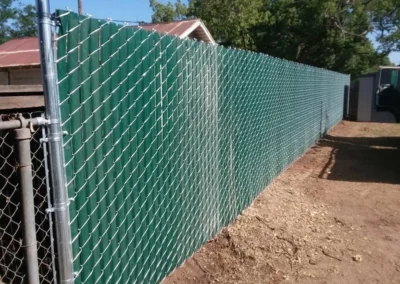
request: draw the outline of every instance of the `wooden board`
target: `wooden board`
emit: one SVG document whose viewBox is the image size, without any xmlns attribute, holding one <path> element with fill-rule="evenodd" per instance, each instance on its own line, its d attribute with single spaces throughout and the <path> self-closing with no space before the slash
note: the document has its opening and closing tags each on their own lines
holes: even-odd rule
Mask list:
<svg viewBox="0 0 400 284">
<path fill-rule="evenodd" d="M 22 70 L 9 70 L 10 74 L 10 85 L 38 85 L 42 84 L 41 74 L 41 70 L 39 69 L 24 69 Z"/>
<path fill-rule="evenodd" d="M 6 71 L 0 71 L 0 85 L 6 85 L 10 84 L 8 82 L 8 72 Z"/>
<path fill-rule="evenodd" d="M 24 93 L 32 93 L 43 92 L 43 86 L 41 85 L 0 85 L 0 93 Z"/>
<path fill-rule="evenodd" d="M 42 95 L 35 95 L 31 96 L 0 96 L 0 110 L 19 109 L 24 108 L 28 108 L 43 107 L 44 105 L 44 96 Z"/>
</svg>

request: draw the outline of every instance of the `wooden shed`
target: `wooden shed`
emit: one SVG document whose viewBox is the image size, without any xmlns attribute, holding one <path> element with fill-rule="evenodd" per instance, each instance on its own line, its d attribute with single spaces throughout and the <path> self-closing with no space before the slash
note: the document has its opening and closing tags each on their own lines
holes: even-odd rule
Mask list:
<svg viewBox="0 0 400 284">
<path fill-rule="evenodd" d="M 25 108 L 40 107 L 44 106 L 43 90 L 40 65 L 40 61 L 39 42 L 36 36 L 31 38 L 24 38 L 11 40 L 1 45 L 0 46 L 0 109 L 10 109 Z"/>
</svg>

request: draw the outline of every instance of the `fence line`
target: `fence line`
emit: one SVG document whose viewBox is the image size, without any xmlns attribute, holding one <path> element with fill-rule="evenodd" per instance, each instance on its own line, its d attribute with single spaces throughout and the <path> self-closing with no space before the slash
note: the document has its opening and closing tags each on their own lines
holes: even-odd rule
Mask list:
<svg viewBox="0 0 400 284">
<path fill-rule="evenodd" d="M 336 124 L 343 117 L 344 95 L 349 85 L 349 76 L 252 52 L 230 49 L 143 30 L 108 20 L 99 20 L 65 11 L 58 11 L 51 17 L 47 0 L 37 0 L 42 72 L 46 104 L 46 120 L 41 111 L 24 111 L 24 117 L 10 114 L 0 117 L 0 223 L 0 283 L 155 283 L 160 281 L 222 228 L 234 220 L 274 178 Z M 27 150 L 20 165 L 16 158 L 15 136 L 8 129 L 25 128 L 24 149 L 30 144 L 31 166 Z M 26 185 L 27 199 L 22 200 L 22 187 L 16 172 L 32 167 L 32 178 L 20 178 Z M 37 262 L 27 260 L 35 256 L 35 236 L 37 241 Z M 56 36 L 54 22 L 59 24 Z M 32 136 L 28 144 L 30 129 Z"/>
<path fill-rule="evenodd" d="M 69 207 L 74 269 L 77 283 L 154 283 L 160 281 L 218 231 L 232 221 L 280 172 L 305 151 L 342 118 L 344 91 L 349 84 L 349 76 L 255 53 L 225 48 L 146 31 L 107 20 L 99 20 L 78 15 L 68 11 L 58 11 L 57 66 L 60 109 L 63 130 L 68 133 L 63 139 L 66 181 L 71 202 Z"/>
</svg>

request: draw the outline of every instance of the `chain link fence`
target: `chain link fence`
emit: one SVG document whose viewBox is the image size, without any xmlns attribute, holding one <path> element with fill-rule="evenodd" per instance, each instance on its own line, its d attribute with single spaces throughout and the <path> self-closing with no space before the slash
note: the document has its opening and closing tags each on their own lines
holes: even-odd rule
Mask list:
<svg viewBox="0 0 400 284">
<path fill-rule="evenodd" d="M 75 283 L 156 283 L 160 281 L 223 227 L 229 224 L 278 174 L 303 153 L 342 118 L 344 92 L 349 83 L 349 76 L 251 52 L 234 50 L 138 29 L 127 24 L 120 25 L 108 20 L 99 20 L 78 15 L 68 11 L 58 11 L 57 63 L 59 95 L 63 129 L 69 133 L 64 138 L 65 167 L 70 204 L 70 223 L 72 235 L 73 262 L 76 275 Z"/>
<path fill-rule="evenodd" d="M 0 278 L 3 283 L 9 284 L 27 283 L 22 242 L 21 213 L 20 202 L 21 198 L 20 193 L 18 173 L 17 174 L 18 165 L 16 156 L 15 137 L 14 130 L 1 130 L 0 135 L 0 248 Z M 46 211 L 49 206 L 46 173 L 46 158 L 47 154 L 40 140 L 43 136 L 42 129 L 38 127 L 33 130 L 31 142 L 31 153 L 33 173 L 33 179 L 35 214 L 36 232 L 38 251 L 40 280 L 41 283 L 54 283 L 53 255 L 51 249 L 51 233 L 50 231 L 51 221 Z M 23 110 L 22 116 L 26 119 L 43 116 L 43 110 L 33 110 L 29 111 Z M 8 113 L 4 113 L 0 115 L 0 122 L 11 120 L 16 118 L 18 114 Z"/>
<path fill-rule="evenodd" d="M 276 176 L 342 119 L 345 89 L 349 86 L 349 76 L 251 52 L 235 50 L 147 31 L 125 24 L 78 15 L 68 11 L 57 11 L 58 35 L 55 47 L 52 51 L 50 17 L 46 1 L 38 1 L 41 44 L 43 66 L 49 118 L 46 122 L 48 138 L 43 127 L 34 127 L 30 144 L 33 178 L 36 236 L 38 249 L 40 283 L 56 283 L 57 276 L 65 283 L 158 283 L 204 243 L 238 216 Z M 0 131 L 0 276 L 3 283 L 26 283 L 27 279 L 22 240 L 21 200 L 14 131 Z M 55 78 L 51 54 L 57 52 L 58 87 L 50 81 Z M 22 113 L 26 119 L 43 116 L 42 109 Z M 55 228 L 57 255 L 53 247 L 52 216 L 56 219 Z M 0 116 L 0 123 L 15 118 L 15 114 L 9 113 Z M 69 196 L 62 191 L 66 182 Z M 71 261 L 76 279 L 72 280 Z M 46 144 L 53 152 L 47 156 Z M 49 175 L 53 186 L 50 192 Z M 45 137 L 48 144 L 39 141 Z M 61 110 L 61 121 L 57 118 Z"/>
</svg>

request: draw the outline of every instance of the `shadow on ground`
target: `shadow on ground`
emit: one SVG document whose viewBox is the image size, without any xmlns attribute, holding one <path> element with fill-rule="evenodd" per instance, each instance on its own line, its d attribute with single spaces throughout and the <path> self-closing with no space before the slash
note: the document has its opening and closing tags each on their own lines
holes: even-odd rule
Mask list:
<svg viewBox="0 0 400 284">
<path fill-rule="evenodd" d="M 317 144 L 323 147 L 331 147 L 332 149 L 329 161 L 321 171 L 319 177 L 331 180 L 335 180 L 357 182 L 368 182 L 381 183 L 400 184 L 400 137 L 379 137 L 375 138 L 363 137 L 339 137 L 327 135 Z"/>
</svg>

